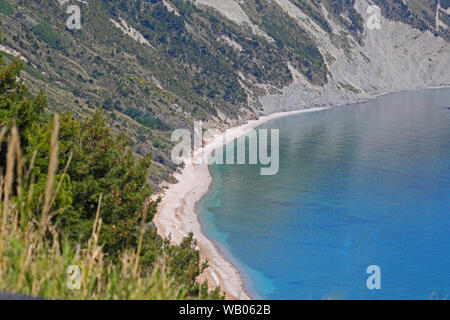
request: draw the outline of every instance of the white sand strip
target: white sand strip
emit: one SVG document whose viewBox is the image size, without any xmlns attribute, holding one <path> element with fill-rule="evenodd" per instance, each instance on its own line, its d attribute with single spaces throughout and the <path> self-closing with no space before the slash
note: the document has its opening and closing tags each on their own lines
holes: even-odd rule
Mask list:
<svg viewBox="0 0 450 320">
<path fill-rule="evenodd" d="M 202 233 L 196 210 L 196 204 L 207 191 L 212 180 L 207 163 L 203 164 L 186 164 L 181 174 L 174 174 L 179 183 L 171 185 L 162 196 L 162 201 L 158 207 L 158 211 L 154 219 L 159 234 L 164 237 L 171 237 L 172 242 L 177 244 L 192 231 L 198 241 L 201 258 L 209 261 L 209 266 L 199 278 L 200 281 L 207 280 L 211 288 L 215 288 L 219 284 L 228 299 L 251 299 L 244 287 L 243 282 L 236 268 L 228 261 L 224 257 L 214 244 Z M 244 136 L 248 131 L 274 119 L 290 115 L 324 110 L 328 108 L 310 109 L 277 113 L 262 117 L 257 120 L 252 120 L 241 126 L 226 130 L 226 135 Z M 215 149 L 223 146 L 224 136 L 223 134 L 214 138 L 206 144 L 204 148 L 198 150 L 194 153 L 194 157 L 200 157 L 205 153 L 209 154 Z"/>
</svg>

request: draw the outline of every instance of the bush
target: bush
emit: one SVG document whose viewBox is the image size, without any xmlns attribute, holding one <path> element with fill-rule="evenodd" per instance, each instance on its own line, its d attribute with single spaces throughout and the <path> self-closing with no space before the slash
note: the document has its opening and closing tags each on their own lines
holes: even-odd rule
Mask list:
<svg viewBox="0 0 450 320">
<path fill-rule="evenodd" d="M 178 285 L 163 261 L 154 264 L 153 270 L 149 273 L 143 271 L 140 259 L 144 232 L 145 216 L 141 222 L 139 242 L 136 250 L 130 249 L 121 253 L 121 264 L 116 264 L 105 258 L 105 254 L 99 241 L 102 224 L 101 211 L 102 197 L 99 198 L 97 214 L 91 228 L 91 233 L 86 247 L 79 251 L 70 241 L 60 237 L 49 217 L 49 201 L 57 196 L 62 178 L 55 180 L 56 167 L 58 150 L 57 135 L 58 121 L 56 117 L 52 135 L 48 177 L 45 182 L 46 188 L 44 196 L 46 200 L 39 220 L 33 212 L 32 205 L 27 199 L 33 199 L 35 190 L 31 188 L 29 176 L 24 176 L 22 172 L 31 172 L 33 167 L 25 168 L 21 150 L 18 143 L 19 139 L 17 129 L 13 127 L 8 142 L 8 157 L 5 177 L 5 184 L 1 186 L 0 210 L 1 214 L 0 251 L 0 290 L 45 298 L 74 299 L 182 299 L 187 297 L 187 290 Z M 67 286 L 69 265 L 80 269 L 80 289 L 71 289 Z M 15 191 L 12 183 L 18 179 Z M 2 130 L 1 139 L 7 130 Z"/>
<path fill-rule="evenodd" d="M 45 21 L 40 23 L 33 28 L 33 30 L 38 37 L 45 42 L 55 49 L 59 47 L 61 41 L 60 37 L 56 32 L 52 30 L 51 26 Z"/>
<path fill-rule="evenodd" d="M 105 113 L 99 109 L 82 120 L 77 120 L 72 114 L 54 115 L 45 112 L 46 99 L 43 94 L 33 97 L 19 76 L 23 64 L 17 59 L 7 66 L 0 54 L 0 168 L 7 168 L 0 179 L 5 182 L 0 198 L 2 211 L 0 243 L 0 290 L 9 290 L 46 297 L 105 298 L 146 298 L 157 297 L 222 298 L 218 289 L 209 293 L 207 284 L 200 284 L 195 280 L 207 265 L 200 260 L 195 241 L 191 234 L 180 246 L 174 246 L 166 239 L 159 237 L 151 221 L 156 211 L 157 203 L 148 201 L 152 191 L 147 181 L 148 169 L 151 162 L 150 155 L 139 157 L 130 148 L 128 139 L 122 134 L 118 135 L 111 133 Z M 75 296 L 63 288 L 64 269 L 67 263 L 84 265 L 86 292 Z M 9 131 L 10 135 L 9 144 L 4 137 Z M 12 174 L 14 167 L 18 171 L 15 178 Z M 161 267 L 161 259 L 168 268 Z M 79 246 L 81 251 L 74 250 Z"/>
</svg>

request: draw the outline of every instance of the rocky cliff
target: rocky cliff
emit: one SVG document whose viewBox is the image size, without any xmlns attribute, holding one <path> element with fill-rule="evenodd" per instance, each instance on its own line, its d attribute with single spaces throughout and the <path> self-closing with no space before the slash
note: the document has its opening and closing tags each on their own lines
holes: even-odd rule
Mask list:
<svg viewBox="0 0 450 320">
<path fill-rule="evenodd" d="M 327 83 L 322 86 L 314 85 L 292 66 L 287 62 L 293 77 L 293 82 L 273 94 L 268 90 L 257 98 L 262 104 L 264 114 L 312 107 L 340 105 L 372 98 L 379 94 L 398 91 L 420 89 L 450 85 L 450 53 L 448 39 L 436 35 L 436 28 L 423 31 L 411 24 L 386 18 L 380 11 L 380 29 L 376 28 L 371 30 L 368 26 L 368 20 L 371 16 L 369 6 L 375 4 L 364 0 L 354 0 L 353 7 L 364 23 L 360 41 L 340 22 L 339 18 L 347 19 L 345 7 L 338 16 L 331 14 L 323 3 L 319 4 L 324 18 L 331 28 L 327 30 L 317 23 L 290 0 L 273 0 L 276 4 L 304 30 L 308 33 L 326 59 L 329 72 Z M 227 0 L 196 0 L 197 5 L 205 5 L 213 7 L 229 19 L 241 25 L 249 25 L 255 34 L 261 34 L 269 40 L 270 36 L 262 32 L 258 26 L 254 25 L 241 7 L 239 1 Z M 448 14 L 439 1 L 436 16 Z M 447 25 L 439 23 L 440 28 L 447 30 Z M 335 41 L 341 37 L 346 37 L 344 41 Z M 404 2 L 406 9 L 408 2 Z"/>
<path fill-rule="evenodd" d="M 25 64 L 23 76 L 35 90 L 43 89 L 49 94 L 49 109 L 70 110 L 82 116 L 96 108 L 103 108 L 110 117 L 112 127 L 127 134 L 138 153 L 152 152 L 154 157 L 151 175 L 156 183 L 168 178 L 175 167 L 169 157 L 172 145 L 170 134 L 176 128 L 192 126 L 194 120 L 203 120 L 205 127 L 227 128 L 263 114 L 319 106 L 339 105 L 371 98 L 381 93 L 450 85 L 450 52 L 449 48 L 450 0 L 161 0 L 94 0 L 86 1 L 52 0 L 44 2 L 29 0 L 0 0 L 0 26 L 5 41 L 0 49 L 9 58 L 19 55 Z M 79 6 L 81 14 L 81 30 L 72 30 L 67 27 L 68 5 Z"/>
</svg>

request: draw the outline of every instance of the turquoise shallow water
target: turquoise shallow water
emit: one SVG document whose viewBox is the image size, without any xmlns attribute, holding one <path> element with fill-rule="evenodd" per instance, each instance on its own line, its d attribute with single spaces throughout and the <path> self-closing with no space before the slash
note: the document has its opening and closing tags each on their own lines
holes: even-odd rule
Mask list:
<svg viewBox="0 0 450 320">
<path fill-rule="evenodd" d="M 450 291 L 450 89 L 391 94 L 370 102 L 274 120 L 262 127 L 280 129 L 280 170 L 276 176 L 260 176 L 259 166 L 241 165 L 212 165 L 210 169 L 214 179 L 211 188 L 200 204 L 201 212 L 200 219 L 205 233 L 243 273 L 246 287 L 254 297 L 277 299 L 429 299 L 432 294 L 439 298 L 445 298 Z M 378 265 L 381 269 L 381 290 L 368 290 L 366 268 L 370 265 Z"/>
</svg>

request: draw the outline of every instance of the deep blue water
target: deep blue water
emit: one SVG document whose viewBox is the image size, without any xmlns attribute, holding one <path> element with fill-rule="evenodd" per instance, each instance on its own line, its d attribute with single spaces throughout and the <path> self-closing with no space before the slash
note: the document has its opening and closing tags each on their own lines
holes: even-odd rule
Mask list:
<svg viewBox="0 0 450 320">
<path fill-rule="evenodd" d="M 274 120 L 262 127 L 280 129 L 280 170 L 276 176 L 260 176 L 259 166 L 243 165 L 214 165 L 210 167 L 214 180 L 209 192 L 200 204 L 202 211 L 200 218 L 204 231 L 243 273 L 246 287 L 254 297 L 274 299 L 413 299 L 446 298 L 450 291 L 450 89 L 391 94 L 370 102 Z M 366 285 L 368 265 L 378 265 L 381 269 L 381 290 L 369 290 Z"/>
</svg>

